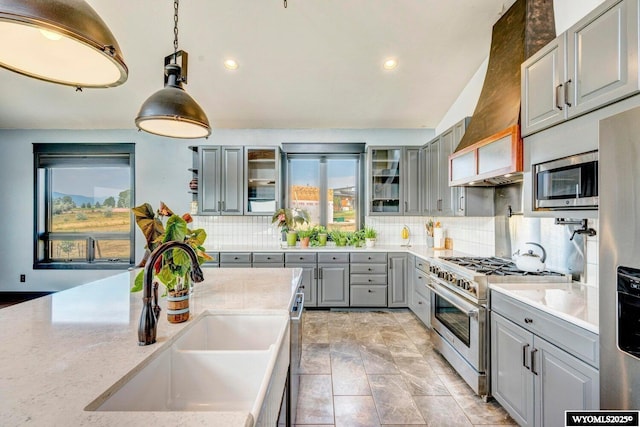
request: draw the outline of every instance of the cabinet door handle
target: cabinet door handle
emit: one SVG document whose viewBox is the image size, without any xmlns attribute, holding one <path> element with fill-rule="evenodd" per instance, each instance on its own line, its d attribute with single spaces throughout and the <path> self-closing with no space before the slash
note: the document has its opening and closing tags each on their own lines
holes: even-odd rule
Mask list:
<svg viewBox="0 0 640 427">
<path fill-rule="evenodd" d="M 437 202 L 437 209 L 438 211 L 442 211 L 442 199 L 438 199 Z"/>
<path fill-rule="evenodd" d="M 218 209 L 218 211 L 221 211 L 221 203 L 219 200 L 217 203 Z"/>
<path fill-rule="evenodd" d="M 368 293 L 373 293 L 374 291 L 370 289 L 369 288 Z"/>
<path fill-rule="evenodd" d="M 372 279 L 368 279 L 368 282 L 371 283 L 372 281 Z"/>
<path fill-rule="evenodd" d="M 460 211 L 464 211 L 464 203 L 463 201 L 465 197 L 464 195 L 463 195 L 459 197 L 459 209 Z"/>
<path fill-rule="evenodd" d="M 317 270 L 318 269 L 314 267 L 313 270 L 313 278 L 316 279 L 318 278 Z"/>
<path fill-rule="evenodd" d="M 404 200 L 405 212 L 408 212 L 408 203 L 409 202 L 405 201 Z"/>
<path fill-rule="evenodd" d="M 418 304 L 421 305 L 424 303 L 422 301 L 418 301 Z"/>
<path fill-rule="evenodd" d="M 556 102 L 555 101 L 556 108 L 560 109 L 558 110 L 563 110 L 562 102 L 561 104 L 560 101 L 560 90 L 563 86 L 563 84 L 561 82 L 560 84 L 556 86 L 555 94 Z"/>
<path fill-rule="evenodd" d="M 538 349 L 534 348 L 535 349 L 532 349 L 530 354 L 531 358 L 531 367 L 530 369 L 533 374 L 538 375 L 538 372 L 534 369 L 535 363 L 535 354 L 537 353 Z"/>
<path fill-rule="evenodd" d="M 564 103 L 569 107 L 573 106 L 572 105 L 570 101 L 569 103 L 569 95 L 570 97 L 569 88 L 569 84 L 573 81 L 570 79 L 565 83 L 564 90 Z"/>
<path fill-rule="evenodd" d="M 322 280 L 323 278 L 323 270 L 322 268 L 318 268 L 319 275 L 319 279 Z"/>
<path fill-rule="evenodd" d="M 298 288 L 301 289 L 305 289 L 305 287 L 306 286 L 302 285 Z"/>
<path fill-rule="evenodd" d="M 527 350 L 529 346 L 529 344 L 526 344 L 522 346 L 522 364 L 526 369 L 530 370 L 530 368 L 526 363 L 526 358 Z"/>
<path fill-rule="evenodd" d="M 367 268 L 369 269 L 367 270 L 371 272 L 373 270 L 371 268 Z"/>
<path fill-rule="evenodd" d="M 419 280 L 423 280 L 423 277 L 422 276 L 418 276 L 417 279 Z"/>
<path fill-rule="evenodd" d="M 524 322 L 528 324 L 529 324 L 533 323 L 533 319 L 529 318 L 524 318 Z"/>
</svg>

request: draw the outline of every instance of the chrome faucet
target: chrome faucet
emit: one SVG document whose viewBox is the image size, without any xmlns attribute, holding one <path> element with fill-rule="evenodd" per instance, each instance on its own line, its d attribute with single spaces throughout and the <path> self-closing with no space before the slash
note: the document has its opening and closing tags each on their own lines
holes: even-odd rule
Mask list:
<svg viewBox="0 0 640 427">
<path fill-rule="evenodd" d="M 156 342 L 157 323 L 157 317 L 159 312 L 157 290 L 157 284 L 154 290 L 153 297 L 155 307 L 152 307 L 153 269 L 156 262 L 163 253 L 169 250 L 178 248 L 186 252 L 191 261 L 191 268 L 190 275 L 193 282 L 202 282 L 204 279 L 203 273 L 199 265 L 196 253 L 192 247 L 185 243 L 173 241 L 169 241 L 158 246 L 150 255 L 145 267 L 143 277 L 143 306 L 140 319 L 138 333 L 138 344 L 142 346 L 152 344 Z"/>
</svg>

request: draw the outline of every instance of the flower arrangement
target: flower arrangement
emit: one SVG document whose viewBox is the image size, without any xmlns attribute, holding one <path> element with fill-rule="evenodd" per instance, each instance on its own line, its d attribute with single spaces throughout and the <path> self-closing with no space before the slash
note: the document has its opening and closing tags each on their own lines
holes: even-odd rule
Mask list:
<svg viewBox="0 0 640 427">
<path fill-rule="evenodd" d="M 187 225 L 193 221 L 191 215 L 187 213 L 181 216 L 174 214 L 162 201 L 156 215 L 151 205 L 148 203 L 132 208 L 137 225 L 143 233 L 147 242 L 145 256 L 137 267 L 144 267 L 152 251 L 161 244 L 171 241 L 176 241 L 186 243 L 194 249 L 200 264 L 213 258 L 207 255 L 203 246 L 206 236 L 204 229 L 189 229 Z M 178 292 L 187 289 L 190 285 L 189 280 L 190 262 L 189 256 L 180 249 L 174 249 L 163 254 L 153 267 L 155 276 L 166 288 L 167 292 Z M 142 291 L 143 286 L 143 269 L 136 276 L 132 292 Z"/>
<path fill-rule="evenodd" d="M 281 232 L 294 231 L 297 227 L 310 222 L 308 211 L 303 209 L 287 208 L 281 208 L 276 211 L 272 217 L 272 224 L 276 224 L 277 227 L 280 228 Z"/>
</svg>

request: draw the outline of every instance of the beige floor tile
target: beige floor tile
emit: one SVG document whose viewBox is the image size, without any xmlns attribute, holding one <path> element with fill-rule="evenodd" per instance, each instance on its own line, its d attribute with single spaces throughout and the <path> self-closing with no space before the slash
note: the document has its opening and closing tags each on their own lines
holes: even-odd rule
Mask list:
<svg viewBox="0 0 640 427">
<path fill-rule="evenodd" d="M 372 396 L 334 396 L 335 420 L 335 427 L 376 427 L 380 426 L 379 419 Z"/>
<path fill-rule="evenodd" d="M 332 389 L 331 375 L 301 375 L 296 418 L 296 424 L 334 424 L 334 415 Z"/>
<path fill-rule="evenodd" d="M 360 395 L 370 395 L 371 393 L 366 373 L 359 353 L 356 355 L 340 352 L 331 351 L 331 364 L 332 372 L 333 392 L 334 396 L 345 395 L 355 396 Z"/>
<path fill-rule="evenodd" d="M 303 342 L 308 343 L 329 343 L 329 334 L 328 327 L 327 323 L 321 322 L 308 322 L 303 325 Z"/>
<path fill-rule="evenodd" d="M 415 396 L 422 395 L 450 395 L 449 391 L 442 382 L 439 377 L 431 368 L 426 360 L 421 357 L 406 357 L 394 356 L 395 363 L 406 383 L 411 395 Z"/>
<path fill-rule="evenodd" d="M 382 344 L 364 344 L 360 351 L 366 373 L 370 375 L 373 374 L 398 374 L 399 372 L 396 366 L 392 355 L 386 345 Z"/>
<path fill-rule="evenodd" d="M 469 419 L 474 424 L 516 425 L 516 423 L 508 414 L 504 408 L 494 400 L 485 403 L 481 398 L 476 395 L 462 395 L 458 394 L 453 397 Z"/>
<path fill-rule="evenodd" d="M 380 419 L 382 424 L 424 424 L 425 422 L 411 396 L 403 379 L 400 375 L 370 375 L 369 380 L 373 396 Z"/>
<path fill-rule="evenodd" d="M 327 343 L 310 343 L 308 344 L 303 344 L 301 357 L 300 368 L 302 374 L 331 374 L 330 349 L 330 345 Z"/>
<path fill-rule="evenodd" d="M 454 396 L 459 395 L 475 395 L 475 393 L 463 379 L 456 373 L 452 372 L 438 375 L 440 379 L 448 390 L 450 394 Z"/>
<path fill-rule="evenodd" d="M 426 421 L 428 426 L 433 427 L 472 427 L 472 425 L 462 410 L 451 396 L 415 396 L 414 400 L 422 415 Z"/>
</svg>

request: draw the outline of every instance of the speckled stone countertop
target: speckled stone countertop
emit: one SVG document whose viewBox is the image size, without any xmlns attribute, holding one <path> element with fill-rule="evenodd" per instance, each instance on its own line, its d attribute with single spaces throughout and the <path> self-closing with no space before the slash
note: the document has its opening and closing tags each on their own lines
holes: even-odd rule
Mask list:
<svg viewBox="0 0 640 427">
<path fill-rule="evenodd" d="M 163 309 L 158 324 L 156 345 L 137 346 L 137 330 L 142 304 L 141 293 L 131 294 L 129 290 L 135 273 L 127 272 L 6 308 L 0 309 L 0 340 L 3 350 L 0 355 L 0 424 L 7 426 L 31 425 L 36 426 L 173 426 L 177 425 L 248 426 L 254 421 L 249 413 L 225 412 L 87 412 L 84 408 L 144 360 L 161 349 L 166 342 L 205 310 L 244 310 L 255 312 L 274 310 L 287 313 L 301 276 L 302 269 L 260 269 L 260 275 L 249 269 L 216 269 L 205 271 L 205 281 L 196 285 L 191 300 L 191 320 L 181 324 L 169 324 L 166 319 L 166 298 L 161 298 L 160 304 Z"/>
<path fill-rule="evenodd" d="M 598 288 L 577 283 L 557 282 L 559 283 L 523 283 L 517 284 L 503 283 L 490 285 L 491 289 L 504 294 L 576 325 L 597 334 L 599 330 L 598 315 Z"/>
</svg>

